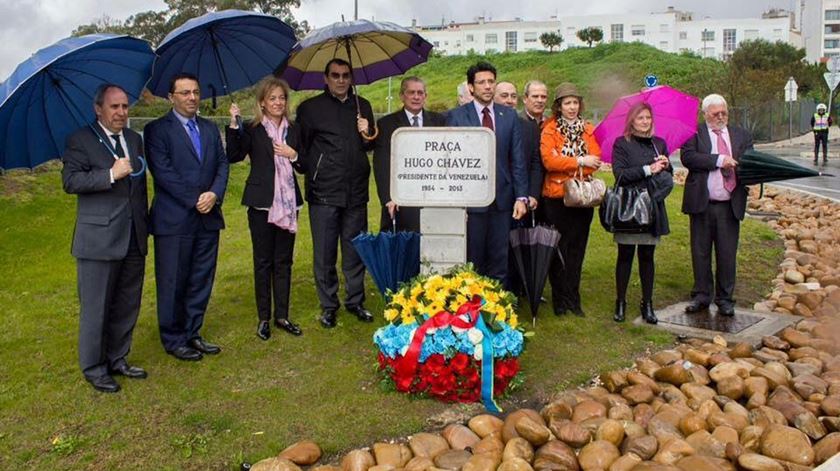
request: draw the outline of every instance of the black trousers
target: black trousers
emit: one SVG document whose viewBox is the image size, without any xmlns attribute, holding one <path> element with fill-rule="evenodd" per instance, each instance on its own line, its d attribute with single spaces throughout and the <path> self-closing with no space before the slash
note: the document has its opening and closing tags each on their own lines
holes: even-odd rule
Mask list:
<svg viewBox="0 0 840 471">
<path fill-rule="evenodd" d="M 420 207 L 404 207 L 400 206 L 395 216 L 396 226 L 396 231 L 420 232 Z M 386 206 L 381 206 L 380 231 L 392 231 L 394 230 L 391 218 Z"/>
<path fill-rule="evenodd" d="M 734 305 L 734 290 L 736 275 L 736 262 L 740 225 L 740 221 L 735 218 L 729 201 L 723 202 L 710 202 L 705 212 L 690 215 L 690 238 L 694 285 L 691 295 L 693 300 L 706 304 L 714 302 L 718 305 Z M 712 253 L 713 249 L 715 261 L 715 277 L 712 276 Z"/>
<path fill-rule="evenodd" d="M 310 204 L 309 209 L 313 246 L 313 266 L 317 292 L 322 310 L 336 310 L 340 307 L 337 294 L 339 285 L 336 267 L 339 241 L 341 248 L 342 262 L 341 266 L 345 281 L 346 296 L 344 303 L 345 307 L 353 307 L 362 305 L 364 301 L 364 281 L 365 267 L 351 242 L 354 237 L 367 230 L 367 206 L 362 205 L 346 208 L 328 205 Z"/>
<path fill-rule="evenodd" d="M 492 207 L 484 212 L 467 213 L 467 261 L 473 263 L 476 272 L 482 275 L 494 278 L 503 284 L 507 285 L 508 263 L 508 254 L 511 217 L 511 210 L 499 210 Z"/>
<path fill-rule="evenodd" d="M 818 159 L 819 149 L 822 144 L 823 159 L 827 160 L 828 131 L 814 131 L 815 142 L 814 151 L 814 158 L 815 162 Z"/>
<path fill-rule="evenodd" d="M 292 268 L 295 239 L 295 234 L 279 227 L 274 224 L 267 222 L 268 211 L 255 209 L 248 207 L 248 220 L 253 249 L 254 283 L 257 311 L 260 321 L 270 321 L 272 309 L 272 293 L 274 301 L 274 319 L 288 319 Z"/>
<path fill-rule="evenodd" d="M 564 263 L 555 258 L 549 270 L 549 281 L 551 285 L 553 306 L 555 310 L 564 309 L 577 309 L 581 308 L 580 290 L 581 274 L 590 228 L 594 213 L 593 208 L 583 208 L 565 207 L 562 198 L 544 198 L 543 202 L 544 212 L 547 222 L 560 232 L 561 236 L 559 243 L 559 247 Z"/>
<path fill-rule="evenodd" d="M 635 252 L 638 252 L 639 265 L 638 269 L 642 288 L 642 302 L 652 302 L 655 269 L 654 260 L 655 245 L 634 245 L 618 244 L 618 253 L 615 273 L 616 285 L 616 299 L 620 301 L 624 301 L 626 296 L 627 287 L 629 283 Z"/>
</svg>

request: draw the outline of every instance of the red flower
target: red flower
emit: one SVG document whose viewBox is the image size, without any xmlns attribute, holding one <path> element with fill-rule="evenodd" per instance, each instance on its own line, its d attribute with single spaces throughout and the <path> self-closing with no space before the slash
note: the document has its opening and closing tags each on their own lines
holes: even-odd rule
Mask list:
<svg viewBox="0 0 840 471">
<path fill-rule="evenodd" d="M 455 371 L 459 373 L 463 373 L 465 369 L 469 366 L 470 361 L 470 357 L 463 353 L 457 353 L 450 361 L 450 365 Z"/>
</svg>

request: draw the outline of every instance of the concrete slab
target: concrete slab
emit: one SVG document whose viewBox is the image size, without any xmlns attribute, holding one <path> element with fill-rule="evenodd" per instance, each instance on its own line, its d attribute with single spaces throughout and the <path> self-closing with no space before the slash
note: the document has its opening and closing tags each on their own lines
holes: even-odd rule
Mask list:
<svg viewBox="0 0 840 471">
<path fill-rule="evenodd" d="M 775 334 L 799 321 L 802 317 L 775 313 L 760 312 L 742 308 L 735 308 L 735 318 L 728 318 L 724 316 L 718 316 L 714 304 L 707 313 L 685 314 L 684 309 L 688 302 L 682 302 L 656 311 L 659 322 L 655 327 L 679 335 L 710 340 L 716 336 L 720 335 L 729 342 L 747 342 L 756 347 L 760 346 L 762 337 Z M 637 325 L 645 324 L 640 316 L 632 322 Z"/>
</svg>

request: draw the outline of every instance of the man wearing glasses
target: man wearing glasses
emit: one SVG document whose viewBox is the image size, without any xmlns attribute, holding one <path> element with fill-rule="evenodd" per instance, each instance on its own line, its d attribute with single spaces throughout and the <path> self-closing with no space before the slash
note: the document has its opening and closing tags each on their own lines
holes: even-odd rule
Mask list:
<svg viewBox="0 0 840 471">
<path fill-rule="evenodd" d="M 203 355 L 220 353 L 220 347 L 204 340 L 200 334 L 215 275 L 220 231 L 225 226 L 221 206 L 228 179 L 228 164 L 218 128 L 212 122 L 197 115 L 200 98 L 200 86 L 197 78 L 189 74 L 179 74 L 171 79 L 169 97 L 173 109 L 162 117 L 148 124 L 144 130 L 146 156 L 154 183 L 155 194 L 150 212 L 150 230 L 155 240 L 155 268 L 157 295 L 157 310 L 161 340 L 166 351 L 177 359 L 192 361 L 202 360 Z"/>
<path fill-rule="evenodd" d="M 712 300 L 717 305 L 719 314 L 733 317 L 735 301 L 733 296 L 736 276 L 736 261 L 740 222 L 745 216 L 747 189 L 737 179 L 736 170 L 740 156 L 753 147 L 752 137 L 748 131 L 740 127 L 728 125 L 728 107 L 724 98 L 716 93 L 703 98 L 702 107 L 706 123 L 699 125 L 697 133 L 681 148 L 681 162 L 689 171 L 686 181 L 682 209 L 690 218 L 690 239 L 694 284 L 691 294 L 691 301 L 684 311 L 688 313 L 707 312 Z M 713 280 L 711 266 L 713 249 L 715 254 L 716 272 Z"/>
<path fill-rule="evenodd" d="M 344 308 L 364 322 L 372 322 L 373 316 L 364 308 L 364 264 L 350 241 L 361 232 L 367 231 L 367 209 L 370 168 L 367 152 L 373 148 L 373 141 L 362 136 L 376 134 L 370 128 L 374 120 L 370 104 L 363 98 L 355 96 L 352 88 L 353 80 L 350 65 L 342 59 L 331 59 L 324 69 L 325 89 L 323 93 L 301 103 L 297 110 L 296 120 L 301 130 L 301 156 L 305 170 L 305 198 L 308 203 L 313 244 L 313 265 L 316 288 L 322 311 L 320 322 L 324 328 L 335 328 L 338 307 L 338 278 L 336 268 L 339 240 L 341 245 L 342 267 L 345 283 Z"/>
</svg>

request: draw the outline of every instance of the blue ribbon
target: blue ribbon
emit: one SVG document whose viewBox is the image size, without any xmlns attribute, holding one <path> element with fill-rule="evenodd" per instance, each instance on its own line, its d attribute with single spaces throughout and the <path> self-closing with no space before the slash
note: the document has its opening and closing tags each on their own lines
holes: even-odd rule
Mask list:
<svg viewBox="0 0 840 471">
<path fill-rule="evenodd" d="M 487 410 L 494 413 L 501 413 L 502 409 L 497 405 L 493 397 L 494 387 L 494 363 L 492 339 L 492 333 L 486 325 L 480 312 L 478 312 L 476 326 L 483 335 L 482 346 L 481 385 L 481 396 L 482 402 Z M 482 298 L 482 305 L 485 303 Z"/>
</svg>

